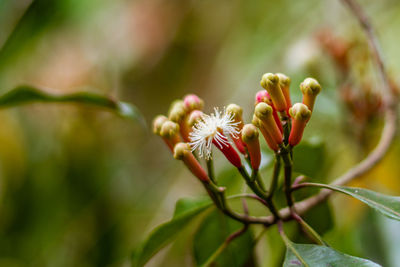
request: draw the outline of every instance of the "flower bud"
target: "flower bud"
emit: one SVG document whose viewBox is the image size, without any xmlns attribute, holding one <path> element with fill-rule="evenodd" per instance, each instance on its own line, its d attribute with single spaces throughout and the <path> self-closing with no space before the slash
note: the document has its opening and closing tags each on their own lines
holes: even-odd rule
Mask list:
<svg viewBox="0 0 400 267">
<path fill-rule="evenodd" d="M 185 109 L 186 107 L 187 112 L 190 112 L 194 110 L 202 110 L 204 106 L 204 101 L 196 95 L 194 94 L 189 94 L 185 96 L 183 101 L 184 103 Z"/>
<path fill-rule="evenodd" d="M 313 111 L 313 109 L 316 97 L 320 92 L 321 91 L 321 87 L 317 80 L 316 80 L 312 78 L 307 78 L 300 84 L 300 88 L 302 92 L 303 96 L 303 104 L 304 104 L 308 107 L 310 111 Z"/>
<path fill-rule="evenodd" d="M 255 114 L 258 118 L 263 126 L 268 132 L 269 134 L 274 140 L 277 144 L 281 144 L 283 140 L 282 134 L 277 125 L 273 117 L 273 110 L 271 106 L 265 103 L 258 103 L 255 109 Z"/>
<path fill-rule="evenodd" d="M 261 157 L 261 156 L 259 140 L 259 134 L 257 128 L 257 127 L 252 124 L 247 124 L 243 127 L 242 132 L 242 141 L 245 143 L 249 153 L 252 168 L 257 171 L 260 165 Z"/>
<path fill-rule="evenodd" d="M 265 140 L 270 148 L 271 149 L 275 151 L 276 151 L 279 149 L 278 145 L 263 126 L 257 116 L 255 114 L 253 115 L 252 124 L 255 126 L 260 129 L 261 132 Z"/>
<path fill-rule="evenodd" d="M 210 180 L 207 174 L 193 155 L 191 151 L 190 145 L 187 143 L 177 143 L 174 148 L 174 158 L 180 160 L 182 160 L 189 170 L 199 179 L 204 182 L 209 182 Z"/>
<path fill-rule="evenodd" d="M 180 133 L 182 137 L 185 142 L 189 142 L 189 134 L 190 130 L 187 124 L 187 112 L 183 101 L 181 100 L 175 100 L 171 105 L 171 107 L 169 111 L 169 116 L 168 116 L 170 120 L 179 124 L 180 128 Z"/>
<path fill-rule="evenodd" d="M 162 125 L 167 121 L 168 121 L 168 118 L 166 116 L 162 115 L 159 115 L 155 117 L 153 121 L 153 133 L 157 135 L 160 135 Z"/>
<path fill-rule="evenodd" d="M 178 124 L 174 122 L 170 121 L 167 121 L 163 123 L 163 124 L 160 131 L 160 136 L 164 138 L 171 148 L 172 145 L 172 149 L 174 147 L 176 143 L 180 142 L 180 138 L 179 133 L 180 128 Z"/>
<path fill-rule="evenodd" d="M 263 75 L 263 76 L 260 83 L 262 87 L 266 89 L 271 97 L 272 101 L 274 105 L 278 111 L 285 111 L 287 108 L 287 104 L 281 88 L 279 82 L 279 77 L 276 75 L 271 73 L 267 73 Z"/>
<path fill-rule="evenodd" d="M 226 110 L 226 114 L 232 114 L 234 122 L 237 123 L 237 128 L 238 126 L 239 132 L 243 127 L 243 121 L 242 119 L 243 109 L 239 106 L 235 104 L 231 104 L 227 106 Z M 241 133 L 239 133 L 237 137 L 231 135 L 233 141 L 238 150 L 243 154 L 246 154 L 245 145 L 242 141 L 241 138 Z"/>
<path fill-rule="evenodd" d="M 289 109 L 289 114 L 291 115 L 292 119 L 292 126 L 289 138 L 289 143 L 292 147 L 293 146 L 297 145 L 300 141 L 301 139 L 306 125 L 311 116 L 311 112 L 308 107 L 304 104 L 300 103 L 295 103 L 293 107 Z"/>
<path fill-rule="evenodd" d="M 272 105 L 272 100 L 271 102 L 270 96 L 266 90 L 261 90 L 257 92 L 255 98 L 255 105 L 256 105 L 261 102 L 262 102 Z"/>
<path fill-rule="evenodd" d="M 193 110 L 190 114 L 187 121 L 187 125 L 191 128 L 200 120 L 201 120 L 203 115 L 204 115 L 202 111 L 198 110 Z"/>
<path fill-rule="evenodd" d="M 279 83 L 286 101 L 287 107 L 288 108 L 292 106 L 291 102 L 290 93 L 290 86 L 291 80 L 287 75 L 280 73 L 275 74 L 279 77 Z"/>
</svg>

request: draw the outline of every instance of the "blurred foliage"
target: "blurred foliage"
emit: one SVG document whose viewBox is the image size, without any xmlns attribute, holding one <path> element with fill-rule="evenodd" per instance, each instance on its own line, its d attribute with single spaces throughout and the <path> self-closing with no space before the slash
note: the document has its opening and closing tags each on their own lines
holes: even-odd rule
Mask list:
<svg viewBox="0 0 400 267">
<path fill-rule="evenodd" d="M 335 89 L 343 84 L 331 59 L 318 44 L 314 35 L 323 27 L 348 40 L 365 41 L 355 21 L 337 0 L 265 1 L 224 0 L 220 1 L 148 0 L 2 0 L 0 4 L 0 85 L 2 94 L 22 84 L 30 84 L 52 94 L 67 94 L 83 91 L 102 95 L 135 104 L 148 122 L 154 115 L 166 112 L 171 101 L 188 93 L 197 93 L 205 100 L 207 113 L 214 106 L 224 106 L 234 101 L 244 107 L 244 116 L 249 122 L 253 109 L 253 95 L 259 88 L 259 78 L 263 72 L 284 72 L 292 78 L 292 91 L 295 101 L 301 100 L 298 85 L 305 76 L 314 76 L 324 85 L 313 116 L 305 133 L 305 139 L 321 145 L 316 153 L 297 160 L 307 162 L 297 167 L 297 171 L 311 177 L 313 182 L 326 181 L 342 173 L 361 158 L 360 145 L 347 129 L 351 125 L 343 123 L 349 116 Z M 136 123 L 122 119 L 108 112 L 87 106 L 39 103 L 13 109 L 1 109 L 0 137 L 0 266 L 128 266 L 131 252 L 152 228 L 171 217 L 176 199 L 204 194 L 200 185 L 179 162 L 174 161 L 162 141 Z M 334 228 L 326 227 L 327 222 L 316 220 L 314 227 L 329 230 L 323 237 L 334 247 L 343 253 L 372 259 L 386 266 L 397 266 L 399 241 L 384 229 L 398 229 L 398 223 L 388 222 L 377 215 L 371 221 L 362 205 L 346 197 L 335 196 L 332 201 Z M 358 0 L 366 9 L 377 29 L 394 81 L 400 68 L 397 30 L 400 25 L 400 3 L 395 0 L 378 1 Z M 395 195 L 400 195 L 399 145 L 395 144 L 386 159 L 374 171 L 352 184 Z M 193 242 L 180 235 L 177 243 L 150 262 L 148 266 L 194 266 L 194 260 L 187 252 L 187 242 Z M 260 266 L 274 266 L 282 263 L 284 252 L 271 253 L 283 246 L 272 227 L 264 238 L 273 242 L 262 242 L 256 261 Z M 241 181 L 235 176 L 229 182 L 232 169 L 220 155 L 216 155 L 217 172 L 226 185 L 232 185 L 230 193 L 242 191 Z M 369 151 L 376 142 L 381 124 L 379 119 L 368 127 L 364 152 Z M 378 88 L 375 76 L 367 68 L 372 86 Z M 380 229 L 371 236 L 362 232 L 366 229 Z M 299 147 L 297 151 L 307 154 L 312 150 Z M 377 243 L 380 239 L 381 249 L 371 250 Z M 263 172 L 268 178 L 268 166 Z"/>
</svg>

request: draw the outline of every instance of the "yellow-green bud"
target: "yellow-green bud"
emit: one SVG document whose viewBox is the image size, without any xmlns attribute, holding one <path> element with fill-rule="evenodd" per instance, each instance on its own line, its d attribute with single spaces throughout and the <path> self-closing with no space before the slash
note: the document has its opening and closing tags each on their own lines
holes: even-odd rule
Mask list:
<svg viewBox="0 0 400 267">
<path fill-rule="evenodd" d="M 169 113 L 169 119 L 174 122 L 180 123 L 185 118 L 186 114 L 186 112 L 185 107 L 179 104 L 172 107 Z"/>
<path fill-rule="evenodd" d="M 240 123 L 237 125 L 239 129 L 242 129 L 243 125 L 243 120 L 242 118 L 243 110 L 239 105 L 233 104 L 229 104 L 226 109 L 226 113 L 229 114 L 229 113 L 233 115 L 233 117 L 234 121 Z"/>
<path fill-rule="evenodd" d="M 303 94 L 312 95 L 317 95 L 320 93 L 321 89 L 321 87 L 317 80 L 316 80 L 312 78 L 307 78 L 301 83 L 300 88 Z"/>
<path fill-rule="evenodd" d="M 252 123 L 254 125 L 258 128 L 260 128 L 260 122 L 258 118 L 255 114 L 253 114 Z"/>
<path fill-rule="evenodd" d="M 279 76 L 271 73 L 267 73 L 263 75 L 263 76 L 260 83 L 262 87 L 266 89 L 268 92 L 276 109 L 279 111 L 283 111 L 287 109 L 287 104 L 284 95 L 280 86 Z"/>
<path fill-rule="evenodd" d="M 271 106 L 263 102 L 261 102 L 257 104 L 255 108 L 255 115 L 261 120 L 262 120 L 270 116 L 272 116 L 273 110 Z"/>
<path fill-rule="evenodd" d="M 281 144 L 283 140 L 282 134 L 279 129 L 274 119 L 272 114 L 273 110 L 271 106 L 263 102 L 259 102 L 261 103 L 258 103 L 255 109 L 255 114 L 258 118 L 260 122 L 261 125 L 267 130 L 269 134 L 274 140 L 277 144 Z"/>
<path fill-rule="evenodd" d="M 184 143 L 180 142 L 182 143 L 177 143 L 174 148 L 174 158 L 178 160 L 180 160 L 184 159 L 187 155 L 191 153 L 191 148 L 189 144 L 188 143 Z"/>
<path fill-rule="evenodd" d="M 291 80 L 287 75 L 280 73 L 275 74 L 279 77 L 279 83 L 286 101 L 287 107 L 290 107 L 291 105 L 290 92 L 290 86 Z"/>
<path fill-rule="evenodd" d="M 309 120 L 311 116 L 311 112 L 308 107 L 304 104 L 300 103 L 296 103 L 289 109 L 289 113 L 294 120 L 303 121 L 307 121 Z"/>
<path fill-rule="evenodd" d="M 198 121 L 202 119 L 203 113 L 202 111 L 198 110 L 193 110 L 190 114 L 187 122 L 189 127 L 193 127 Z"/>
<path fill-rule="evenodd" d="M 249 143 L 259 138 L 259 133 L 257 129 L 257 127 L 252 124 L 247 124 L 243 127 L 242 132 L 242 139 L 245 144 Z"/>
<path fill-rule="evenodd" d="M 174 122 L 170 121 L 165 121 L 167 122 L 164 122 L 161 128 L 160 135 L 165 138 L 169 139 L 174 138 L 179 134 L 179 130 L 180 128 L 178 124 Z"/>
<path fill-rule="evenodd" d="M 317 80 L 316 80 L 312 78 L 307 78 L 300 84 L 300 88 L 302 92 L 303 96 L 303 104 L 307 105 L 311 112 L 313 109 L 316 97 L 320 92 L 321 91 L 321 87 Z"/>
<path fill-rule="evenodd" d="M 166 116 L 162 115 L 159 115 L 155 117 L 153 121 L 153 133 L 157 135 L 160 135 L 162 125 L 167 121 L 168 121 L 168 118 Z"/>
</svg>

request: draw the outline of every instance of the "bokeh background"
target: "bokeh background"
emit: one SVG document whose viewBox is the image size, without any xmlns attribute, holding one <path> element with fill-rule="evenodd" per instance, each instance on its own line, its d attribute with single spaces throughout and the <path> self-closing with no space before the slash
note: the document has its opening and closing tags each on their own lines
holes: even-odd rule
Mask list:
<svg viewBox="0 0 400 267">
<path fill-rule="evenodd" d="M 311 148 L 303 147 L 308 166 L 299 167 L 315 181 L 327 181 L 342 173 L 363 157 L 377 143 L 381 121 L 378 100 L 381 87 L 372 67 L 363 35 L 356 21 L 338 0 L 277 1 L 207 0 L 2 0 L 0 4 L 0 89 L 2 94 L 20 84 L 30 84 L 54 93 L 85 91 L 98 93 L 135 104 L 150 125 L 154 115 L 167 112 L 170 102 L 189 93 L 196 93 L 205 100 L 205 112 L 211 112 L 214 106 L 223 107 L 233 102 L 243 106 L 245 119 L 249 122 L 254 106 L 254 94 L 260 89 L 259 80 L 264 72 L 284 72 L 292 78 L 292 98 L 298 102 L 301 97 L 298 85 L 305 78 L 311 76 L 319 80 L 323 88 L 304 138 Z M 128 266 L 131 252 L 152 228 L 171 217 L 176 199 L 204 194 L 200 185 L 180 163 L 174 160 L 162 141 L 138 123 L 120 118 L 110 112 L 92 107 L 67 104 L 36 104 L 0 111 L 0 266 Z M 400 224 L 382 218 L 352 199 L 335 195 L 330 203 L 333 214 L 332 221 L 324 236 L 332 246 L 345 253 L 375 260 L 385 266 L 396 266 L 400 259 Z M 394 84 L 400 69 L 399 31 L 400 27 L 400 2 L 395 0 L 376 1 L 360 0 L 376 28 Z M 400 195 L 399 164 L 400 149 L 397 141 L 383 162 L 375 169 L 352 184 L 394 195 Z M 193 266 L 191 239 L 194 230 L 188 230 L 178 237 L 177 243 L 165 249 L 150 262 L 147 266 Z M 283 254 L 283 245 L 277 238 L 271 246 L 276 230 L 272 228 L 260 242 L 256 260 L 259 266 L 278 266 Z M 217 172 L 225 174 L 233 168 L 216 154 Z M 347 53 L 345 63 L 340 63 L 340 51 Z M 363 99 L 352 109 L 355 99 Z M 358 115 L 360 105 L 364 113 Z"/>
</svg>

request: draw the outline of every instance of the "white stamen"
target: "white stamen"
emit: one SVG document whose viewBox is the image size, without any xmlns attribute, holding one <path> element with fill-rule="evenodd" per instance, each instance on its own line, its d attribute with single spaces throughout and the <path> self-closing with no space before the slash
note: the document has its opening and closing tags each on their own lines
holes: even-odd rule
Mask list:
<svg viewBox="0 0 400 267">
<path fill-rule="evenodd" d="M 225 110 L 221 113 L 218 108 L 214 108 L 214 113 L 210 115 L 203 114 L 201 118 L 193 127 L 193 131 L 190 133 L 189 137 L 191 141 L 190 144 L 192 148 L 192 151 L 198 149 L 200 157 L 204 157 L 207 159 L 211 158 L 212 143 L 215 141 L 219 148 L 223 149 L 223 146 L 228 146 L 230 143 L 228 137 L 238 138 L 239 133 L 240 133 L 237 126 L 240 122 L 234 122 L 234 115 L 230 113 L 226 113 Z"/>
</svg>

